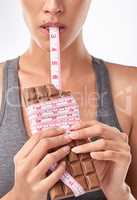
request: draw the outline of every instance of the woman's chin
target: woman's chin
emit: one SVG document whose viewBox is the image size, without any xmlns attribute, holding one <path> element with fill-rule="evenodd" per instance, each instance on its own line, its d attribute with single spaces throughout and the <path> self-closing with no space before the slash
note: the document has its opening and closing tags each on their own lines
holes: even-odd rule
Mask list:
<svg viewBox="0 0 137 200">
<path fill-rule="evenodd" d="M 50 53 L 50 43 L 48 42 L 44 42 L 46 43 L 39 43 L 38 47 L 39 46 L 43 51 Z M 60 52 L 62 52 L 69 46 L 67 44 L 60 43 Z"/>
<path fill-rule="evenodd" d="M 39 47 L 46 52 L 50 52 L 50 41 L 49 37 L 47 38 L 45 37 L 44 39 L 43 35 L 41 38 L 41 35 L 36 35 L 38 36 L 34 37 L 35 42 L 37 45 Z M 65 50 L 71 45 L 72 42 L 73 41 L 65 37 L 60 37 L 60 51 L 63 52 Z"/>
</svg>

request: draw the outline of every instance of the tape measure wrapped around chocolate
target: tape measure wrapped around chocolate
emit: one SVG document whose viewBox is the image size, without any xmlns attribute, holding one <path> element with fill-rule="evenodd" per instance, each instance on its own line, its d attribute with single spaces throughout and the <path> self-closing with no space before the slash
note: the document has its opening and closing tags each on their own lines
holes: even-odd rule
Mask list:
<svg viewBox="0 0 137 200">
<path fill-rule="evenodd" d="M 32 133 L 33 134 L 44 129 L 52 127 L 61 127 L 66 129 L 70 127 L 75 122 L 79 121 L 79 110 L 74 98 L 71 96 L 69 91 L 67 92 L 62 92 L 56 89 L 53 85 L 49 84 L 43 86 L 28 88 L 24 89 L 24 97 L 25 103 L 27 107 L 27 112 L 29 116 L 30 120 L 30 125 Z"/>
<path fill-rule="evenodd" d="M 46 85 L 24 89 L 24 98 L 26 106 L 26 109 L 28 116 L 32 133 L 33 134 L 51 127 L 61 127 L 66 129 L 66 131 L 77 122 L 80 120 L 80 116 L 79 109 L 78 105 L 75 99 L 68 90 L 67 92 L 61 91 L 55 88 L 54 85 L 48 84 Z M 52 200 L 63 199 L 73 196 L 77 196 L 82 195 L 86 192 L 89 192 L 100 189 L 99 182 L 94 165 L 93 161 L 89 154 L 81 154 L 77 155 L 72 152 L 66 157 L 67 166 L 65 174 L 61 177 L 60 181 L 56 183 L 50 191 L 51 198 Z M 72 142 L 70 145 L 72 147 L 89 142 L 81 140 L 81 141 Z M 54 167 L 51 169 L 54 170 Z"/>
</svg>

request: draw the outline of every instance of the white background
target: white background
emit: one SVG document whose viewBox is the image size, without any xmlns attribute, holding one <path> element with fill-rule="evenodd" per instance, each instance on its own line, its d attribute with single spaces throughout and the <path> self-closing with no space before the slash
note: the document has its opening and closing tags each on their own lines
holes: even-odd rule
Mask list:
<svg viewBox="0 0 137 200">
<path fill-rule="evenodd" d="M 84 26 L 84 40 L 87 47 L 90 53 L 95 56 L 104 59 L 108 61 L 122 64 L 132 66 L 137 66 L 137 4 L 137 0 L 92 0 L 92 3 L 87 20 Z M 19 4 L 19 0 L 0 0 L 0 62 L 1 62 L 7 59 L 15 57 L 25 51 L 29 44 L 29 33 L 27 29 L 23 20 L 21 9 Z"/>
</svg>

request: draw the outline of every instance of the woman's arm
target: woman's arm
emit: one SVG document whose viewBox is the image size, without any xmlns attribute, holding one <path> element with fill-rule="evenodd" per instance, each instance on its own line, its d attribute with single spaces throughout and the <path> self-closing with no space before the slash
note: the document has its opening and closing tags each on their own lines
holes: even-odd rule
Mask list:
<svg viewBox="0 0 137 200">
<path fill-rule="evenodd" d="M 5 196 L 3 196 L 0 200 L 20 200 L 22 199 L 17 199 L 15 195 L 14 196 L 14 191 L 13 190 L 9 191 Z M 47 200 L 47 196 L 46 197 L 45 195 L 44 200 Z"/>
<path fill-rule="evenodd" d="M 22 199 L 17 199 L 15 195 L 14 196 L 14 191 L 13 190 L 9 191 L 5 196 L 3 196 L 0 200 L 20 200 Z M 44 200 L 47 200 L 47 197 L 45 195 Z"/>
<path fill-rule="evenodd" d="M 133 194 L 135 197 L 136 199 L 137 197 L 137 70 L 136 72 L 135 83 L 132 89 L 133 89 L 133 105 L 132 110 L 133 108 L 132 126 L 130 133 L 129 140 L 130 145 L 131 149 L 132 157 L 132 162 L 131 162 L 129 170 L 127 176 L 127 183 L 131 188 L 131 190 Z"/>
<path fill-rule="evenodd" d="M 13 190 L 9 191 L 5 196 L 3 196 L 0 200 L 17 200 L 14 194 Z M 45 200 L 46 200 L 46 199 L 45 198 Z"/>
</svg>

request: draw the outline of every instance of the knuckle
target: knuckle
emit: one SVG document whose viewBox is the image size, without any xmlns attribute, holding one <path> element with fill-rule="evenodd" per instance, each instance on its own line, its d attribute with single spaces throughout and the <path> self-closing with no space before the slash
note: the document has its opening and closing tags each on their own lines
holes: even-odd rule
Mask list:
<svg viewBox="0 0 137 200">
<path fill-rule="evenodd" d="M 125 161 L 127 164 L 131 163 L 132 159 L 132 157 L 130 153 L 127 154 L 123 157 Z"/>
<path fill-rule="evenodd" d="M 97 130 L 100 135 L 102 135 L 106 130 L 107 129 L 100 124 L 97 124 L 96 127 Z"/>
<path fill-rule="evenodd" d="M 131 147 L 128 143 L 124 143 L 123 146 L 123 150 L 127 152 L 125 153 L 131 153 Z"/>
<path fill-rule="evenodd" d="M 126 133 L 122 133 L 122 137 L 124 140 L 124 141 L 128 142 L 128 138 L 129 139 L 127 134 Z"/>
<path fill-rule="evenodd" d="M 31 186 L 31 190 L 34 196 L 38 194 L 39 190 L 38 187 L 39 189 L 38 184 L 36 184 Z M 43 197 L 42 199 L 44 199 Z M 45 197 L 45 199 L 46 199 L 46 198 Z"/>
<path fill-rule="evenodd" d="M 129 152 L 125 154 L 125 157 L 128 163 L 132 161 L 132 156 L 131 152 Z"/>
<path fill-rule="evenodd" d="M 46 157 L 47 160 L 50 160 L 50 162 L 54 162 L 56 160 L 56 156 L 52 153 L 51 154 L 47 154 Z"/>
<path fill-rule="evenodd" d="M 17 176 L 19 177 L 23 177 L 24 175 L 24 168 L 20 166 L 21 167 L 17 167 L 15 170 Z"/>
<path fill-rule="evenodd" d="M 107 154 L 106 152 L 107 157 L 115 158 L 116 156 L 115 152 L 110 150 L 108 152 L 107 150 Z"/>
<path fill-rule="evenodd" d="M 102 148 L 106 148 L 108 145 L 107 141 L 104 139 L 100 139 L 101 146 Z"/>
<path fill-rule="evenodd" d="M 32 180 L 31 176 L 28 176 L 26 179 L 26 183 L 29 185 L 31 185 Z"/>
<path fill-rule="evenodd" d="M 45 142 L 45 139 L 41 139 L 40 142 L 39 142 L 41 146 L 43 146 Z"/>
<path fill-rule="evenodd" d="M 46 139 L 43 139 L 40 141 L 41 147 L 48 149 L 48 148 L 50 144 L 49 145 L 50 142 L 48 138 L 44 138 Z"/>
<path fill-rule="evenodd" d="M 129 144 L 127 146 L 127 150 L 130 154 L 131 152 L 131 148 Z"/>
<path fill-rule="evenodd" d="M 32 186 L 33 184 L 33 178 L 30 173 L 26 178 L 26 180 L 25 180 L 27 184 L 28 185 Z M 31 188 L 32 188 L 32 187 L 31 186 Z"/>
</svg>

